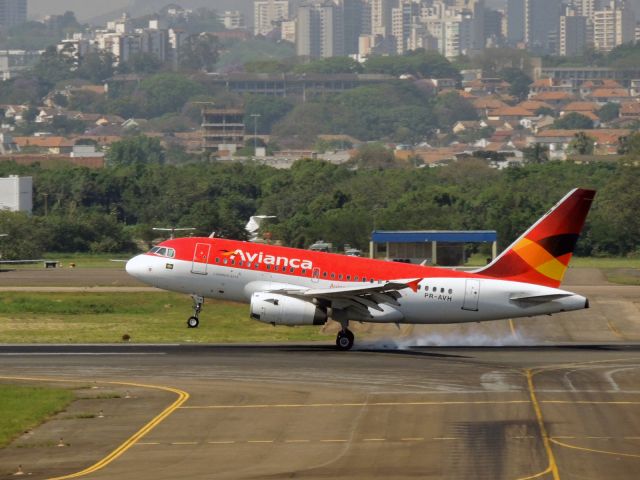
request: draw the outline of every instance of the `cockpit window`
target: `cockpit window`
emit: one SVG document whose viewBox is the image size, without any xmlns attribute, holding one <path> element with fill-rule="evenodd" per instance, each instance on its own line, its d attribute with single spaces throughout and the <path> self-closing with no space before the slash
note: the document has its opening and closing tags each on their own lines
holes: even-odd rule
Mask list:
<svg viewBox="0 0 640 480">
<path fill-rule="evenodd" d="M 175 258 L 175 249 L 171 248 L 155 246 L 149 251 L 150 254 L 154 254 L 160 256 L 171 258 Z"/>
</svg>

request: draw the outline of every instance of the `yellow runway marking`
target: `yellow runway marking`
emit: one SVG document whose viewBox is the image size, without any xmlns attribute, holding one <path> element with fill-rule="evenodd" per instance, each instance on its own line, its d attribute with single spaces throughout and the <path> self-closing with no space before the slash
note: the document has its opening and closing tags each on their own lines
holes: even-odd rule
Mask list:
<svg viewBox="0 0 640 480">
<path fill-rule="evenodd" d="M 549 438 L 544 422 L 541 409 L 537 399 L 533 382 L 533 372 L 529 369 L 525 371 L 530 396 L 543 442 L 544 447 L 548 458 L 548 466 L 546 470 L 532 476 L 522 478 L 518 480 L 526 480 L 536 478 L 546 474 L 551 473 L 554 480 L 560 480 L 559 474 L 553 451 L 552 451 Z"/>
<path fill-rule="evenodd" d="M 134 387 L 160 390 L 176 394 L 178 397 L 175 401 L 104 458 L 84 470 L 70 474 L 51 478 L 47 480 L 64 480 L 81 477 L 97 471 L 105 467 L 122 455 L 164 420 L 190 398 L 187 392 L 171 387 L 126 382 L 104 381 L 97 382 L 103 384 Z M 91 383 L 86 380 L 25 377 L 18 377 L 0 376 L 1 380 L 9 380 L 64 383 Z"/>
<path fill-rule="evenodd" d="M 624 337 L 622 334 L 615 326 L 611 321 L 610 319 L 607 319 L 607 324 L 609 329 L 617 336 L 621 338 L 625 338 Z"/>
<path fill-rule="evenodd" d="M 271 408 L 275 409 L 286 408 L 324 408 L 347 407 L 362 407 L 391 406 L 418 406 L 461 405 L 492 405 L 515 404 L 527 404 L 532 403 L 528 400 L 507 400 L 505 401 L 428 401 L 406 402 L 388 402 L 356 403 L 330 403 L 308 404 L 258 404 L 236 405 L 214 405 L 190 406 L 180 407 L 181 410 L 214 409 L 267 409 Z"/>
<path fill-rule="evenodd" d="M 626 453 L 616 452 L 594 449 L 572 445 L 558 441 L 556 436 L 550 439 L 551 442 L 560 446 L 568 448 L 587 452 L 604 454 L 609 455 L 626 457 L 635 458 L 640 458 L 640 454 L 630 454 Z"/>
<path fill-rule="evenodd" d="M 514 338 L 516 338 L 518 337 L 513 320 L 511 319 L 508 320 L 508 321 L 511 333 Z"/>
<path fill-rule="evenodd" d="M 614 405 L 639 405 L 640 401 L 596 401 L 564 400 L 544 400 L 539 403 L 548 404 L 554 404 L 585 405 L 600 404 L 605 405 L 609 404 Z"/>
</svg>

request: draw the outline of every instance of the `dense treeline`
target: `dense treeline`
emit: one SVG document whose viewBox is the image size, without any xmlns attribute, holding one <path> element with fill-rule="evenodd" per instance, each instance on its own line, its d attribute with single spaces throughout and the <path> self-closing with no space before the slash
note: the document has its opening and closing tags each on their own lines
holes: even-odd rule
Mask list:
<svg viewBox="0 0 640 480">
<path fill-rule="evenodd" d="M 443 168 L 367 170 L 355 170 L 314 160 L 298 161 L 289 171 L 250 164 L 196 163 L 179 166 L 156 164 L 119 164 L 106 169 L 19 167 L 6 162 L 0 163 L 0 176 L 17 173 L 34 177 L 34 215 L 30 217 L 6 213 L 0 214 L 0 232 L 9 233 L 0 246 L 5 256 L 26 256 L 48 251 L 75 251 L 114 252 L 134 249 L 133 239 L 152 240 L 151 226 L 195 226 L 203 236 L 212 232 L 232 238 L 242 238 L 247 218 L 255 213 L 277 215 L 277 219 L 267 227 L 274 237 L 289 246 L 304 247 L 321 238 L 339 245 L 346 243 L 366 249 L 371 229 L 496 229 L 503 248 L 574 186 L 597 188 L 599 192 L 579 245 L 579 254 L 629 255 L 638 253 L 640 194 L 640 167 L 629 164 L 597 164 L 549 163 L 495 170 L 478 160 L 462 161 Z"/>
</svg>

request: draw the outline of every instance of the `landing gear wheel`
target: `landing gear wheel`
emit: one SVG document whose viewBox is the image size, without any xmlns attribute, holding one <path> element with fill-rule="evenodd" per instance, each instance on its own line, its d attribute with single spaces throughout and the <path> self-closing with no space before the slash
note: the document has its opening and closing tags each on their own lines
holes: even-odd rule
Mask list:
<svg viewBox="0 0 640 480">
<path fill-rule="evenodd" d="M 187 320 L 187 324 L 188 328 L 197 328 L 199 325 L 199 320 L 196 316 L 192 316 Z"/>
<path fill-rule="evenodd" d="M 336 339 L 336 345 L 339 350 L 344 351 L 350 350 L 354 344 L 354 334 L 350 330 L 346 329 L 339 332 Z"/>
</svg>

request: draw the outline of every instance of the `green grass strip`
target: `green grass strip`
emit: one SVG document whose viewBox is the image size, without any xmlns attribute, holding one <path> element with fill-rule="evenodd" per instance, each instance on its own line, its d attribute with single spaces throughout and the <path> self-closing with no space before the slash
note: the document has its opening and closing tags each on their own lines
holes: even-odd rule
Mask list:
<svg viewBox="0 0 640 480">
<path fill-rule="evenodd" d="M 25 431 L 35 428 L 53 415 L 63 410 L 74 400 L 74 394 L 70 390 L 54 388 L 18 386 L 8 385 L 0 385 L 0 448 L 4 447 Z"/>
</svg>

